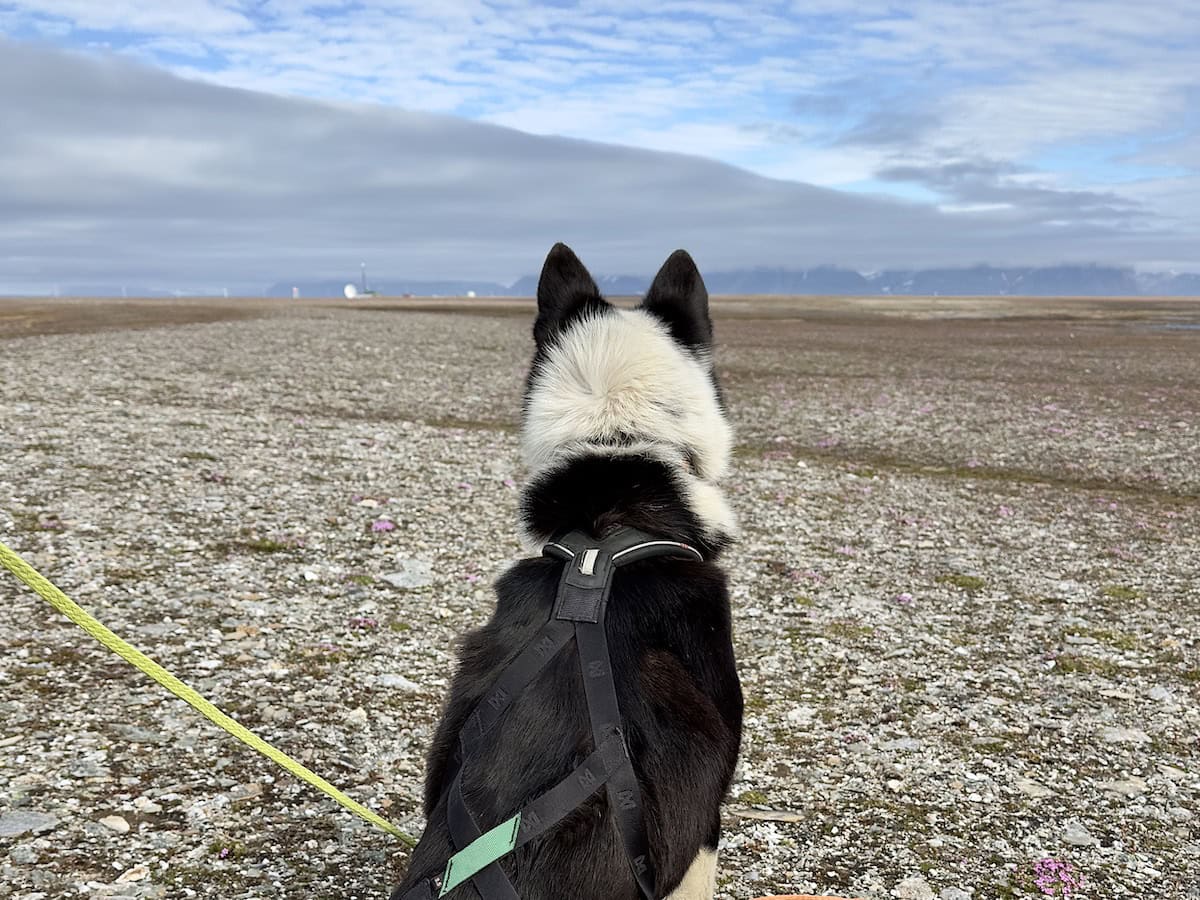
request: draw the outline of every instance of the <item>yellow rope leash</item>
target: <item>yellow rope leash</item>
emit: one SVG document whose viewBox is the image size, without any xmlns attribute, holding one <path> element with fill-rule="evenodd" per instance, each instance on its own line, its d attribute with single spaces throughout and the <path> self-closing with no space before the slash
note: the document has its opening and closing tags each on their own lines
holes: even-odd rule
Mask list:
<svg viewBox="0 0 1200 900">
<path fill-rule="evenodd" d="M 7 546 L 0 541 L 0 562 L 18 578 L 61 613 L 106 647 L 194 708 L 217 725 L 304 782 L 324 793 L 347 809 L 411 847 L 416 846 L 416 840 L 374 812 L 352 799 L 304 766 L 253 733 L 223 712 L 156 662 L 120 638 L 69 598 Z"/>
</svg>

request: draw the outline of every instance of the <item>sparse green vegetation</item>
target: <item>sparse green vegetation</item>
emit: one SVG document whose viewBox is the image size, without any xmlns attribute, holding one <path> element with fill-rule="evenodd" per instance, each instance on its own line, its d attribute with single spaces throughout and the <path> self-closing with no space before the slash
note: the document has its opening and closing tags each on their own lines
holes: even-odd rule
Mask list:
<svg viewBox="0 0 1200 900">
<path fill-rule="evenodd" d="M 294 549 L 294 545 L 289 543 L 268 538 L 255 538 L 246 541 L 240 542 L 240 546 L 244 549 L 252 552 L 261 553 L 276 553 Z"/>
<path fill-rule="evenodd" d="M 981 590 L 986 586 L 986 582 L 980 577 L 956 573 L 938 576 L 935 580 L 941 584 L 949 584 L 969 592 L 975 592 Z"/>
<path fill-rule="evenodd" d="M 153 570 L 146 570 L 129 567 L 111 566 L 104 569 L 105 579 L 111 584 L 119 584 L 144 580 L 154 574 Z"/>
<path fill-rule="evenodd" d="M 1126 650 L 1130 651 L 1140 649 L 1142 645 L 1141 641 L 1134 635 L 1106 628 L 1064 629 L 1063 638 L 1070 636 L 1089 637 L 1120 650 Z"/>
<path fill-rule="evenodd" d="M 1055 662 L 1055 671 L 1066 674 L 1096 674 L 1108 677 L 1114 677 L 1122 672 L 1122 667 L 1109 660 L 1070 654 L 1058 656 Z"/>
<path fill-rule="evenodd" d="M 836 620 L 825 626 L 825 633 L 831 637 L 855 640 L 867 637 L 875 633 L 875 627 L 848 620 Z"/>
<path fill-rule="evenodd" d="M 242 859 L 246 854 L 246 846 L 242 842 L 231 840 L 216 840 L 209 844 L 209 852 L 218 858 L 229 859 Z"/>
<path fill-rule="evenodd" d="M 487 421 L 476 419 L 445 417 L 431 417 L 423 420 L 423 424 L 430 427 L 474 431 L 497 431 L 505 433 L 513 433 L 517 430 L 517 426 L 514 422 L 494 421 Z"/>
<path fill-rule="evenodd" d="M 1103 587 L 1102 592 L 1105 597 L 1116 600 L 1125 601 L 1134 601 L 1144 599 L 1146 594 L 1136 589 L 1117 584 L 1110 584 Z"/>
<path fill-rule="evenodd" d="M 765 805 L 768 801 L 768 797 L 760 791 L 754 790 L 748 790 L 741 793 L 738 797 L 738 801 L 746 805 Z"/>
</svg>

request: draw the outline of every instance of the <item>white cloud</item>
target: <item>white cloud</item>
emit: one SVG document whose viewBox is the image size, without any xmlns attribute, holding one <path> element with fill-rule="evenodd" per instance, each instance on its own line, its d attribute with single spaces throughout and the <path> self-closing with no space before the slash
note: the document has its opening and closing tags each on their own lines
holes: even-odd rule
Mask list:
<svg viewBox="0 0 1200 900">
<path fill-rule="evenodd" d="M 372 102 L 408 109 L 450 113 L 530 131 L 707 156 L 773 177 L 845 186 L 870 181 L 876 171 L 901 164 L 929 167 L 960 159 L 1001 160 L 1027 168 L 1050 151 L 1058 162 L 1048 170 L 1010 178 L 1036 178 L 1041 188 L 1126 192 L 1122 183 L 1145 173 L 1120 174 L 1124 157 L 1097 168 L 1080 162 L 1108 143 L 1154 141 L 1196 125 L 1200 100 L 1200 20 L 1193 0 L 1157 0 L 1132 6 L 1125 0 L 990 0 L 976 3 L 912 0 L 900 6 L 877 0 L 769 2 L 594 0 L 568 5 L 501 0 L 384 0 L 367 4 L 342 0 L 105 0 L 18 0 L 0 11 L 0 28 L 8 32 L 85 29 L 128 54 L 216 84 L 326 100 Z M 1163 198 L 1126 194 L 1159 209 Z M 941 197 L 950 207 L 977 200 Z"/>
<path fill-rule="evenodd" d="M 531 271 L 554 240 L 576 243 L 599 272 L 646 272 L 677 246 L 687 246 L 708 270 L 752 265 L 803 266 L 832 262 L 866 269 L 973 261 L 1053 262 L 1064 258 L 1138 262 L 1146 258 L 1183 259 L 1196 251 L 1190 233 L 1116 227 L 1094 216 L 1080 223 L 1071 214 L 1109 201 L 1105 198 L 1020 185 L 1029 204 L 944 214 L 933 208 L 768 179 L 706 159 L 518 132 L 443 115 L 292 99 L 192 82 L 112 57 L 102 60 L 0 40 L 0 101 L 0 195 L 5 198 L 0 261 L 9 278 L 31 284 L 53 271 L 55 280 L 171 279 L 172 284 L 261 286 L 283 277 L 325 276 L 367 259 L 412 277 L 512 279 Z M 986 167 L 908 173 L 986 195 L 960 202 L 990 203 Z M 726 141 L 732 136 L 698 133 L 680 139 Z"/>
<path fill-rule="evenodd" d="M 1200 80 L 1200 58 L 1166 71 L 1143 64 L 1117 71 L 1101 66 L 1047 74 L 1000 87 L 967 89 L 954 97 L 944 105 L 944 127 L 936 134 L 936 140 L 953 146 L 972 147 L 989 154 L 1015 158 L 1040 149 L 1082 139 L 1121 137 L 1169 125 L 1187 110 L 1188 94 Z"/>
<path fill-rule="evenodd" d="M 241 31 L 252 27 L 251 21 L 235 9 L 236 4 L 212 2 L 208 0 L 172 0 L 168 4 L 156 0 L 40 0 L 15 0 L 11 4 L 14 8 L 44 19 L 57 19 L 70 23 L 74 28 L 99 31 L 114 30 L 154 34 L 158 33 L 215 36 Z"/>
</svg>

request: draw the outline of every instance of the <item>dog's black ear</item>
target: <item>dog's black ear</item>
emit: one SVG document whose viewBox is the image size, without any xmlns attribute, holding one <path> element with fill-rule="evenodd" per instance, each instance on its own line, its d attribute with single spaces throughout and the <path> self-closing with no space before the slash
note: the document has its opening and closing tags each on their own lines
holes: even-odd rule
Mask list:
<svg viewBox="0 0 1200 900">
<path fill-rule="evenodd" d="M 561 242 L 555 244 L 546 258 L 539 280 L 537 293 L 538 313 L 534 326 L 534 338 L 539 347 L 549 342 L 572 321 L 585 313 L 598 310 L 608 306 L 589 272 L 571 249 Z"/>
<path fill-rule="evenodd" d="M 713 337 L 707 290 L 696 264 L 688 253 L 681 249 L 672 253 L 657 274 L 641 307 L 663 321 L 669 328 L 674 339 L 691 348 L 698 349 L 710 347 Z"/>
</svg>

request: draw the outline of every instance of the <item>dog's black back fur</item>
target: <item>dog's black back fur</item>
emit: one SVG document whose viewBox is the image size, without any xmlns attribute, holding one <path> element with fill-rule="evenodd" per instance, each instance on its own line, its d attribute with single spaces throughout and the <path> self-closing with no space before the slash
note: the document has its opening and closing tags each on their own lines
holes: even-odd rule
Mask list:
<svg viewBox="0 0 1200 900">
<path fill-rule="evenodd" d="M 613 673 L 633 764 L 644 795 L 644 810 L 660 898 L 675 888 L 702 848 L 715 851 L 719 836 L 719 806 L 732 777 L 740 744 L 742 701 L 732 647 L 729 598 L 724 574 L 713 560 L 727 540 L 708 535 L 689 507 L 677 475 L 667 463 L 645 456 L 584 455 L 535 478 L 525 493 L 522 512 L 529 532 L 545 534 L 577 529 L 602 537 L 620 525 L 631 525 L 659 537 L 682 540 L 703 550 L 707 563 L 655 558 L 616 570 L 606 620 Z M 464 799 L 485 831 L 558 782 L 593 749 L 584 689 L 574 654 L 567 648 L 520 694 L 463 772 Z M 489 623 L 465 636 L 447 704 L 429 755 L 425 795 L 427 827 L 395 899 L 420 880 L 438 874 L 454 851 L 446 825 L 446 780 L 465 719 L 500 674 L 551 616 L 563 562 L 537 557 L 518 562 L 497 582 L 497 606 Z M 640 895 L 602 791 L 551 830 L 500 861 L 522 900 L 638 900 Z M 562 326 L 568 303 L 560 310 L 543 308 L 535 332 L 539 347 L 534 366 Z M 703 325 L 678 327 L 685 342 L 711 336 L 705 296 Z M 469 882 L 447 895 L 454 900 L 477 897 Z M 585 288 L 582 304 L 593 311 L 605 302 Z M 578 283 L 561 290 L 580 291 Z"/>
</svg>

